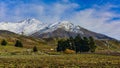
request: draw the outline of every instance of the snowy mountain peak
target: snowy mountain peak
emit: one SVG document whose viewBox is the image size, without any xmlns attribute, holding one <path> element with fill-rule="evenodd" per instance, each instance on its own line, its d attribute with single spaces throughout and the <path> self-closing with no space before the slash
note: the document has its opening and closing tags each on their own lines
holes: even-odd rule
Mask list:
<svg viewBox="0 0 120 68">
<path fill-rule="evenodd" d="M 10 22 L 5 23 L 5 22 L 0 23 L 0 28 L 1 26 L 0 30 L 6 30 L 14 32 L 19 34 L 30 35 L 36 32 L 39 32 L 40 34 L 43 33 L 51 32 L 60 28 L 60 29 L 64 29 L 65 31 L 76 32 L 80 32 L 80 28 L 75 26 L 75 25 L 68 21 L 63 21 L 55 23 L 48 25 L 50 24 L 45 24 L 36 19 L 32 18 L 34 19 L 28 19 L 18 22 L 14 23 Z"/>
<path fill-rule="evenodd" d="M 55 23 L 49 25 L 43 29 L 39 30 L 38 34 L 39 33 L 40 34 L 50 32 L 52 32 L 58 29 L 62 29 L 66 31 L 72 32 L 76 32 L 81 33 L 80 28 L 81 27 L 76 26 L 70 22 L 68 21 L 64 21 Z M 83 33 L 83 32 L 82 31 L 82 33 Z"/>
<path fill-rule="evenodd" d="M 74 27 L 74 25 L 68 21 L 63 21 L 58 24 L 58 28 L 61 28 L 68 29 L 68 30 Z"/>
<path fill-rule="evenodd" d="M 68 30 L 74 27 L 74 25 L 68 21 L 64 21 L 60 22 L 54 23 L 48 26 L 48 28 L 62 28 Z"/>
<path fill-rule="evenodd" d="M 38 20 L 33 18 L 34 19 L 28 19 L 18 22 L 14 23 L 10 22 L 5 23 L 7 22 L 1 22 L 0 24 L 0 28 L 1 26 L 0 30 L 6 30 L 14 32 L 19 34 L 24 33 L 25 35 L 29 35 L 39 30 L 44 27 L 44 24 Z"/>
</svg>

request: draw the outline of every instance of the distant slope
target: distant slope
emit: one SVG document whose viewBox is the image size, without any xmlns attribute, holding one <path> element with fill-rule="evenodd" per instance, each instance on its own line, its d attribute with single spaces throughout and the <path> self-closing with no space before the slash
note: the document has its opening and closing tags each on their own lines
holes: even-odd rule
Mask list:
<svg viewBox="0 0 120 68">
<path fill-rule="evenodd" d="M 4 30 L 0 30 L 0 42 L 1 43 L 2 40 L 4 39 L 9 43 L 5 46 L 1 46 L 1 44 L 0 45 L 0 48 L 4 48 L 1 50 L 0 51 L 0 55 L 2 51 L 3 53 L 3 49 L 5 52 L 6 50 L 8 51 L 13 50 L 11 51 L 16 51 L 16 49 L 19 49 L 19 51 L 22 50 L 26 51 L 30 49 L 31 51 L 33 47 L 36 46 L 40 52 L 40 53 L 43 52 L 41 53 L 46 52 L 50 52 L 51 50 L 50 51 L 51 48 L 55 49 L 56 47 L 56 45 L 54 41 L 50 42 L 46 42 L 45 40 L 31 37 L 29 36 L 20 35 L 9 31 Z M 20 40 L 23 44 L 24 47 L 22 48 L 15 48 L 15 45 L 14 47 L 16 40 Z M 6 49 L 10 49 L 8 50 Z M 56 52 L 55 50 L 54 52 Z"/>
<path fill-rule="evenodd" d="M 37 46 L 39 50 L 39 51 L 49 54 L 47 53 L 52 53 L 56 52 L 56 48 L 58 39 L 54 40 L 49 40 L 51 39 L 47 40 L 44 40 L 35 38 L 28 36 L 19 35 L 15 33 L 9 31 L 1 30 L 0 31 L 0 40 L 1 42 L 3 38 L 4 39 L 8 42 L 8 45 L 5 47 L 0 46 L 0 48 L 5 48 L 1 50 L 3 51 L 0 50 L 0 52 L 3 52 L 4 50 L 6 51 L 5 49 L 10 49 L 8 50 L 7 51 L 11 51 L 11 47 L 13 49 L 15 49 L 16 52 L 16 50 L 17 49 L 22 50 L 32 49 L 34 46 Z M 111 53 L 115 52 L 115 53 L 119 52 L 120 54 L 120 42 L 115 40 L 110 40 L 106 39 L 102 40 L 104 39 L 100 40 L 96 39 L 95 42 L 97 46 L 96 53 Z M 55 34 L 57 38 L 58 36 L 62 38 L 63 37 L 68 37 L 68 34 L 71 33 L 69 34 L 74 35 L 74 33 L 69 32 L 66 31 L 61 29 L 58 29 L 52 33 L 55 33 L 50 35 L 54 37 L 55 37 L 54 34 Z M 14 48 L 14 45 L 16 40 L 20 40 L 23 44 L 25 46 L 23 47 L 28 49 L 23 49 L 16 48 L 16 49 Z M 51 49 L 54 49 L 52 52 Z M 47 37 L 46 34 L 45 37 Z M 40 36 L 43 37 L 45 36 Z"/>
<path fill-rule="evenodd" d="M 40 41 L 40 40 L 30 37 L 21 35 L 19 35 L 15 33 L 8 31 L 4 30 L 0 30 L 0 41 L 3 39 L 7 40 L 9 43 L 7 44 L 12 45 L 14 45 L 16 40 L 19 40 L 23 43 L 24 47 L 29 47 L 27 48 L 32 47 L 35 45 L 38 45 Z"/>
</svg>

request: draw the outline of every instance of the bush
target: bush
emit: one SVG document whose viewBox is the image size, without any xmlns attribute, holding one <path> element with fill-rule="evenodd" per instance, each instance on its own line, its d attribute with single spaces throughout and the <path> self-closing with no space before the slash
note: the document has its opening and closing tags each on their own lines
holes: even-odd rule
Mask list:
<svg viewBox="0 0 120 68">
<path fill-rule="evenodd" d="M 1 45 L 6 46 L 7 45 L 7 41 L 3 39 L 1 43 Z"/>
<path fill-rule="evenodd" d="M 66 49 L 64 52 L 64 53 L 69 54 L 74 54 L 76 52 L 74 50 Z"/>
<path fill-rule="evenodd" d="M 23 43 L 22 45 L 21 41 L 17 40 L 15 44 L 15 47 L 23 47 Z"/>
<path fill-rule="evenodd" d="M 37 52 L 38 50 L 36 46 L 33 47 L 33 52 Z"/>
</svg>

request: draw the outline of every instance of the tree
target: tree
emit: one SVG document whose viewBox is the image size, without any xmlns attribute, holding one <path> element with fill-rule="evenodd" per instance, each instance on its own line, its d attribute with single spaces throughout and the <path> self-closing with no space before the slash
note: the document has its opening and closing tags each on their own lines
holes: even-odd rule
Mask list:
<svg viewBox="0 0 120 68">
<path fill-rule="evenodd" d="M 89 41 L 87 37 L 83 37 L 83 39 L 81 43 L 80 50 L 80 52 L 88 52 L 90 49 L 89 45 Z"/>
<path fill-rule="evenodd" d="M 96 47 L 95 42 L 93 38 L 94 37 L 89 37 L 90 42 L 89 43 L 90 48 L 90 52 L 95 52 Z"/>
<path fill-rule="evenodd" d="M 36 46 L 33 47 L 33 52 L 37 52 L 38 50 Z"/>
<path fill-rule="evenodd" d="M 57 50 L 58 52 L 63 51 L 63 40 L 59 40 L 57 46 Z"/>
<path fill-rule="evenodd" d="M 77 51 L 76 50 L 75 43 L 74 42 L 74 38 L 72 36 L 68 39 L 69 45 L 69 49 Z"/>
<path fill-rule="evenodd" d="M 80 47 L 82 44 L 82 39 L 80 35 L 78 34 L 75 38 L 74 40 L 75 48 L 76 53 L 80 52 Z"/>
<path fill-rule="evenodd" d="M 72 49 L 72 44 L 69 39 L 65 40 L 59 40 L 57 46 L 57 50 L 58 52 L 63 51 L 65 51 L 67 49 Z"/>
<path fill-rule="evenodd" d="M 7 42 L 4 38 L 1 43 L 1 45 L 6 46 L 7 44 Z"/>
<path fill-rule="evenodd" d="M 23 43 L 22 45 L 21 41 L 17 40 L 15 44 L 16 47 L 23 47 Z"/>
</svg>

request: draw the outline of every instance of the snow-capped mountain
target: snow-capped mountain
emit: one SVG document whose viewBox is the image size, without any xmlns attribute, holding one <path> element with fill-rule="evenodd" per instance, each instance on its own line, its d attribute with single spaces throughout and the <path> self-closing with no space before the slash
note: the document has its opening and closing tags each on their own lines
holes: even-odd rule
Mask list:
<svg viewBox="0 0 120 68">
<path fill-rule="evenodd" d="M 98 33 L 93 32 L 83 28 L 78 25 L 75 25 L 68 21 L 64 21 L 50 24 L 45 24 L 39 21 L 40 20 L 32 19 L 27 19 L 19 22 L 1 22 L 0 25 L 0 30 L 5 30 L 13 32 L 19 34 L 23 34 L 29 36 L 31 36 L 39 38 L 44 38 L 59 37 L 68 37 L 72 36 L 74 37 L 79 34 L 82 36 L 88 36 L 86 37 L 93 36 L 94 38 L 103 39 L 107 39 L 105 38 L 109 39 L 113 39 L 109 37 Z"/>
<path fill-rule="evenodd" d="M 75 25 L 68 21 L 61 21 L 63 22 L 59 22 L 51 24 L 40 30 L 32 34 L 31 36 L 35 37 L 39 38 L 37 37 L 42 38 L 48 38 L 59 37 L 63 38 L 61 37 L 68 37 L 73 36 L 74 37 L 79 34 L 79 35 L 89 37 L 89 36 L 93 36 L 94 38 L 101 39 L 113 39 L 109 37 L 98 33 L 93 32 L 83 28 L 78 25 Z"/>
<path fill-rule="evenodd" d="M 36 32 L 41 29 L 45 27 L 45 25 L 41 22 L 39 20 L 33 19 L 28 19 L 18 22 L 1 22 L 0 25 L 0 30 L 6 30 L 20 34 L 23 33 L 25 35 L 29 35 L 35 32 Z M 43 25 L 44 25 L 44 26 L 43 27 Z"/>
<path fill-rule="evenodd" d="M 60 28 L 65 30 L 66 31 L 78 33 L 84 34 L 83 33 L 80 29 L 81 27 L 80 26 L 76 26 L 70 22 L 68 21 L 61 21 L 63 22 L 59 22 L 51 24 L 42 29 L 38 31 L 40 35 L 41 34 L 49 32 L 52 32 L 58 29 L 60 29 Z"/>
<path fill-rule="evenodd" d="M 61 28 L 67 31 L 79 33 L 84 33 L 81 31 L 80 30 L 81 27 L 77 25 L 77 26 L 68 21 L 63 21 L 61 22 L 57 22 L 59 23 L 52 24 L 47 27 L 50 29 L 54 29 L 55 30 L 59 28 Z"/>
</svg>

